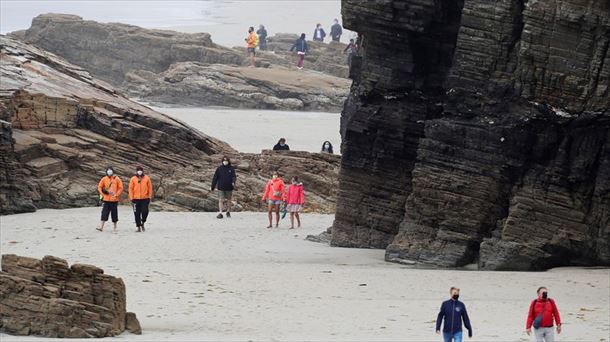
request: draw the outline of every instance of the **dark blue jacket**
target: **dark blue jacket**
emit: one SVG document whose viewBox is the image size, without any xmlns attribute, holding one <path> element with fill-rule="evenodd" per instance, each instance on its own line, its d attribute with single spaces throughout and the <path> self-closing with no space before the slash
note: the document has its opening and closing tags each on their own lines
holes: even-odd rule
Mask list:
<svg viewBox="0 0 610 342">
<path fill-rule="evenodd" d="M 317 38 L 316 35 L 316 31 L 318 30 L 317 27 L 314 31 L 313 37 L 312 39 L 316 41 L 323 41 L 326 36 L 326 35 L 325 31 L 321 28 L 319 29 L 320 31 L 320 38 Z"/>
<path fill-rule="evenodd" d="M 472 336 L 472 330 L 467 312 L 464 303 L 458 300 L 450 299 L 442 303 L 436 322 L 436 331 L 439 331 L 441 326 L 441 322 L 444 318 L 443 332 L 454 334 L 454 333 L 462 331 L 462 320 L 469 333 L 469 336 Z"/>
<path fill-rule="evenodd" d="M 292 51 L 296 49 L 297 52 L 304 52 L 304 53 L 308 52 L 308 46 L 305 40 L 300 38 L 296 40 L 296 41 L 290 49 L 290 51 Z"/>
<path fill-rule="evenodd" d="M 331 27 L 331 32 L 330 34 L 333 40 L 339 40 L 339 39 L 342 34 L 342 26 L 337 23 L 338 24 L 333 24 Z"/>
<path fill-rule="evenodd" d="M 211 188 L 213 191 L 217 186 L 219 191 L 231 191 L 234 189 L 234 185 L 236 181 L 236 175 L 235 170 L 230 164 L 226 166 L 222 165 L 217 168 L 213 177 Z"/>
</svg>

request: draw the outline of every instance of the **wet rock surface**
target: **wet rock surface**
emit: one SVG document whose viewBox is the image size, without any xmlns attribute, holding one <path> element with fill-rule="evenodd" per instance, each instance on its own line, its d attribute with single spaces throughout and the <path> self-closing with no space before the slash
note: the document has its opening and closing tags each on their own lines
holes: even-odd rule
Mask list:
<svg viewBox="0 0 610 342">
<path fill-rule="evenodd" d="M 70 267 L 65 260 L 51 256 L 45 256 L 42 260 L 5 253 L 2 257 L 2 270 L 0 274 L 0 331 L 15 335 L 34 335 L 47 337 L 74 338 L 105 337 L 119 335 L 127 328 L 140 326 L 135 314 L 126 312 L 126 289 L 122 279 L 104 274 L 103 270 L 91 265 L 75 264 Z M 132 332 L 140 334 L 141 330 Z"/>
<path fill-rule="evenodd" d="M 350 73 L 355 82 L 342 115 L 342 161 L 338 202 L 331 243 L 336 246 L 385 248 L 387 260 L 454 268 L 476 262 L 479 269 L 512 270 L 533 270 L 568 265 L 610 265 L 610 63 L 610 7 L 606 1 L 545 1 L 502 1 L 491 3 L 484 1 L 416 1 L 365 2 L 346 0 L 342 6 L 344 26 L 361 34 L 361 58 L 356 58 Z"/>
<path fill-rule="evenodd" d="M 288 51 L 296 39 L 295 35 L 282 35 L 270 37 L 269 51 L 258 51 L 257 64 L 262 70 L 251 70 L 245 47 L 228 48 L 215 44 L 208 33 L 189 34 L 171 31 L 146 29 L 135 26 L 115 23 L 108 24 L 85 20 L 75 15 L 55 14 L 44 14 L 35 18 L 28 30 L 11 33 L 13 37 L 58 55 L 90 72 L 94 76 L 120 88 L 122 92 L 145 101 L 197 106 L 223 106 L 237 108 L 257 108 L 291 110 L 319 110 L 340 112 L 351 82 L 346 78 L 348 72 L 346 58 L 342 51 L 346 45 L 339 43 L 325 44 L 310 42 L 310 53 L 307 57 L 306 70 L 297 70 Z"/>
<path fill-rule="evenodd" d="M 106 167 L 111 164 L 126 187 L 137 165 L 142 165 L 153 180 L 156 195 L 152 202 L 153 209 L 217 211 L 217 194 L 210 190 L 213 173 L 224 155 L 230 156 L 237 168 L 238 188 L 234 195 L 235 211 L 263 209 L 260 199 L 269 175 L 276 168 L 288 176 L 298 174 L 308 188 L 308 211 L 333 212 L 336 195 L 339 156 L 293 151 L 279 153 L 265 150 L 260 154 L 240 154 L 225 143 L 202 133 L 181 122 L 159 113 L 119 95 L 113 87 L 92 77 L 86 71 L 52 54 L 27 44 L 5 37 L 0 37 L 2 48 L 1 54 L 0 117 L 2 121 L 2 156 L 0 167 L 3 193 L 0 197 L 0 213 L 5 214 L 35 210 L 37 208 L 61 208 L 91 206 L 98 204 L 97 185 Z M 127 192 L 122 199 L 127 201 Z"/>
</svg>

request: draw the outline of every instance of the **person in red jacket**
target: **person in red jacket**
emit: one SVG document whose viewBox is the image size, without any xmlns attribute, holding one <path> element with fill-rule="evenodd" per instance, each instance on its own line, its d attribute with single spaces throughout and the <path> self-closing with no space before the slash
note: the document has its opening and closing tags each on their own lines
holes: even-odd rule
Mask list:
<svg viewBox="0 0 610 342">
<path fill-rule="evenodd" d="M 533 301 L 530 305 L 527 318 L 526 327 L 527 334 L 530 335 L 533 326 L 535 338 L 537 342 L 554 342 L 553 321 L 557 324 L 556 330 L 559 335 L 561 332 L 561 319 L 556 305 L 554 300 L 548 297 L 548 291 L 546 287 L 540 287 L 537 291 L 538 298 Z"/>
<path fill-rule="evenodd" d="M 293 176 L 291 179 L 291 184 L 288 188 L 286 201 L 287 205 L 286 209 L 290 214 L 290 219 L 291 225 L 290 229 L 294 229 L 294 220 L 296 216 L 299 229 L 301 225 L 299 213 L 303 208 L 304 203 L 305 199 L 304 194 L 304 189 L 297 176 Z"/>
<path fill-rule="evenodd" d="M 265 191 L 261 201 L 266 202 L 264 201 L 268 200 L 268 212 L 269 226 L 266 228 L 272 228 L 272 214 L 274 210 L 276 214 L 276 229 L 279 225 L 280 213 L 280 206 L 285 199 L 285 185 L 283 181 L 280 176 L 278 171 L 273 171 L 272 177 L 268 182 L 265 188 Z"/>
</svg>

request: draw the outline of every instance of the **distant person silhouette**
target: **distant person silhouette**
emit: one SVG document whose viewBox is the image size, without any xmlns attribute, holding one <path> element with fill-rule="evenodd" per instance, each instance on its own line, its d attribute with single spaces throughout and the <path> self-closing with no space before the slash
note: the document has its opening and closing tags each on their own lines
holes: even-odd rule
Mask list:
<svg viewBox="0 0 610 342">
<path fill-rule="evenodd" d="M 294 229 L 294 220 L 296 218 L 299 229 L 301 227 L 301 223 L 299 213 L 303 208 L 305 201 L 305 196 L 303 186 L 296 175 L 291 178 L 291 186 L 290 184 L 287 191 L 286 202 L 286 209 L 290 214 L 290 219 L 291 225 L 290 229 Z"/>
<path fill-rule="evenodd" d="M 324 30 L 321 25 L 321 24 L 318 23 L 314 31 L 313 38 L 314 41 L 318 41 L 323 42 L 325 38 L 326 34 Z"/>
<path fill-rule="evenodd" d="M 256 32 L 259 38 L 259 49 L 262 51 L 266 51 L 267 49 L 267 40 L 266 42 L 267 35 L 267 31 L 264 26 L 264 25 L 261 24 Z"/>
<path fill-rule="evenodd" d="M 280 138 L 278 142 L 273 148 L 274 151 L 283 150 L 290 150 L 289 146 L 286 143 L 286 139 L 284 138 Z"/>
<path fill-rule="evenodd" d="M 118 202 L 120 201 L 120 197 L 123 191 L 123 184 L 120 178 L 114 174 L 114 169 L 110 165 L 106 170 L 106 176 L 102 177 L 98 185 L 98 191 L 103 202 L 100 227 L 96 228 L 99 231 L 103 231 L 104 226 L 108 219 L 109 215 L 111 215 L 113 226 L 113 233 L 117 233 L 118 213 Z"/>
<path fill-rule="evenodd" d="M 296 50 L 298 57 L 297 67 L 300 71 L 303 68 L 305 55 L 308 53 L 309 49 L 306 41 L 306 37 L 305 33 L 302 33 L 300 37 L 298 38 L 290 49 L 293 55 L 295 50 Z"/>
<path fill-rule="evenodd" d="M 348 53 L 347 62 L 348 66 L 351 66 L 352 58 L 358 54 L 358 47 L 354 40 L 355 39 L 350 39 L 350 43 L 347 46 L 343 51 L 344 53 L 346 52 Z"/>
<path fill-rule="evenodd" d="M 247 47 L 247 52 L 250 59 L 250 67 L 255 67 L 255 60 L 256 48 L 258 40 L 258 38 L 255 32 L 253 27 L 249 27 L 248 32 L 248 37 L 246 38 L 245 39 Z"/>
<path fill-rule="evenodd" d="M 338 23 L 338 19 L 335 18 L 333 21 L 333 25 L 331 26 L 331 30 L 330 34 L 332 41 L 337 42 L 339 42 L 342 34 L 342 26 Z"/>
<path fill-rule="evenodd" d="M 324 153 L 333 154 L 333 147 L 330 141 L 325 141 L 322 146 L 321 151 L 321 153 Z"/>
<path fill-rule="evenodd" d="M 286 198 L 285 185 L 278 171 L 273 171 L 271 178 L 266 185 L 264 193 L 262 199 L 263 202 L 268 201 L 268 214 L 269 224 L 266 228 L 272 228 L 272 222 L 273 212 L 277 213 L 276 214 L 276 229 L 279 225 L 280 213 L 280 205 L 284 202 Z"/>
<path fill-rule="evenodd" d="M 222 164 L 218 166 L 212 179 L 211 190 L 213 191 L 217 188 L 219 192 L 218 201 L 219 212 L 217 216 L 218 220 L 223 218 L 223 213 L 226 208 L 226 217 L 231 218 L 232 193 L 235 188 L 237 178 L 235 170 L 231 163 L 230 159 L 228 157 L 224 156 L 222 160 Z"/>
<path fill-rule="evenodd" d="M 153 189 L 152 182 L 149 176 L 145 174 L 142 166 L 137 166 L 135 175 L 130 179 L 128 196 L 132 203 L 134 211 L 135 221 L 137 228 L 136 232 L 145 232 L 145 225 L 149 212 L 149 207 L 153 194 Z"/>
</svg>

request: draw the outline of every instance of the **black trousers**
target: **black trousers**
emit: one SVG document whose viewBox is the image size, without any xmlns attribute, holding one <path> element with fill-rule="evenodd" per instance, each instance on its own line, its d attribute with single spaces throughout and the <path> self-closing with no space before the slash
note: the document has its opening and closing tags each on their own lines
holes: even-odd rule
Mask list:
<svg viewBox="0 0 610 342">
<path fill-rule="evenodd" d="M 135 218 L 136 226 L 138 227 L 142 226 L 142 224 L 146 222 L 149 212 L 149 207 L 150 199 L 137 199 L 132 201 Z"/>
<path fill-rule="evenodd" d="M 109 215 L 110 213 L 112 220 L 113 224 L 114 223 L 118 222 L 118 202 L 110 202 L 104 201 L 103 203 L 101 217 L 101 221 L 105 221 L 104 222 L 108 221 Z"/>
</svg>

